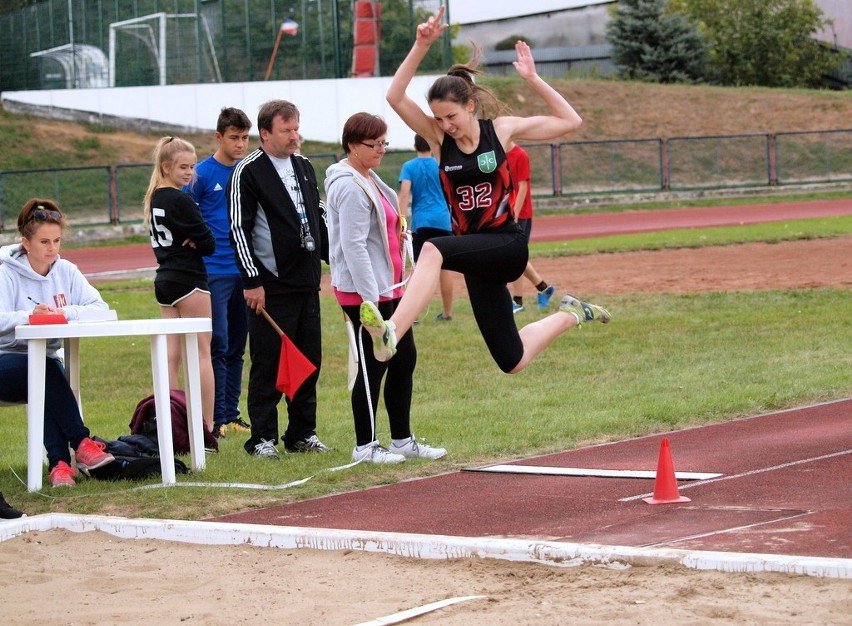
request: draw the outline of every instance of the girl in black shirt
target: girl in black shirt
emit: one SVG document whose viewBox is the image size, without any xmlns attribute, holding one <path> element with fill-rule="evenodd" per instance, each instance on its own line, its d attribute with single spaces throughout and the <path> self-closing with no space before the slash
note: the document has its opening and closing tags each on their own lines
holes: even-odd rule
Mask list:
<svg viewBox="0 0 852 626">
<path fill-rule="evenodd" d="M 154 284 L 156 297 L 163 318 L 200 317 L 211 317 L 212 312 L 206 270 L 202 257 L 212 254 L 215 249 L 215 239 L 203 219 L 200 210 L 190 195 L 181 190 L 194 179 L 196 153 L 193 145 L 177 137 L 164 137 L 157 144 L 153 157 L 155 165 L 144 201 L 144 220 L 149 229 L 152 246 L 158 263 Z M 212 430 L 215 393 L 214 380 L 210 353 L 211 333 L 202 333 L 198 335 L 201 379 L 202 411 L 206 427 Z M 181 351 L 178 335 L 168 335 L 170 388 L 178 388 L 178 375 L 181 358 Z"/>
</svg>

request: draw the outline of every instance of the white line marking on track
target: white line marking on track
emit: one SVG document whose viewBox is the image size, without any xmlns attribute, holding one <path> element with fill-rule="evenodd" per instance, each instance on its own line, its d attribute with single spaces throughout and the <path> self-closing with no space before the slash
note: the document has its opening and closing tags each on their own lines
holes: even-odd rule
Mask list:
<svg viewBox="0 0 852 626">
<path fill-rule="evenodd" d="M 652 547 L 665 546 L 684 541 L 719 535 L 758 527 L 769 524 L 791 520 L 806 516 L 811 515 L 812 511 L 805 511 L 796 514 L 740 526 L 686 536 L 660 542 L 647 544 L 643 544 L 643 547 Z"/>
<path fill-rule="evenodd" d="M 656 470 L 618 470 L 587 468 L 570 468 L 541 466 L 519 465 L 499 464 L 480 468 L 467 469 L 464 471 L 527 474 L 567 476 L 579 476 L 625 478 L 654 479 L 656 475 Z M 722 476 L 724 474 L 718 473 L 676 472 L 675 477 L 679 480 L 705 480 Z"/>
</svg>

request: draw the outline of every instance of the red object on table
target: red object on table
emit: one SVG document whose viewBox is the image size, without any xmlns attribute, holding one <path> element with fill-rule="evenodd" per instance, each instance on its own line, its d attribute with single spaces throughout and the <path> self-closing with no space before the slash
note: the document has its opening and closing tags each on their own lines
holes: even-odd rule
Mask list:
<svg viewBox="0 0 852 626">
<path fill-rule="evenodd" d="M 29 325 L 67 324 L 68 322 L 65 316 L 61 314 L 31 314 L 29 317 Z"/>
</svg>

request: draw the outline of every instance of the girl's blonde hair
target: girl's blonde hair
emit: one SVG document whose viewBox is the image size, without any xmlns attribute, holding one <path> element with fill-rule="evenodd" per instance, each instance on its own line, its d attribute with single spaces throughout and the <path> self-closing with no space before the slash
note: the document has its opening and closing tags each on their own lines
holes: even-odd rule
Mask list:
<svg viewBox="0 0 852 626">
<path fill-rule="evenodd" d="M 159 140 L 153 152 L 152 158 L 154 162 L 154 167 L 146 194 L 143 203 L 143 219 L 146 226 L 150 224 L 152 205 L 152 196 L 158 188 L 165 186 L 165 174 L 163 170 L 163 165 L 174 163 L 178 154 L 186 152 L 196 155 L 195 147 L 184 139 L 173 137 L 164 137 Z"/>
</svg>

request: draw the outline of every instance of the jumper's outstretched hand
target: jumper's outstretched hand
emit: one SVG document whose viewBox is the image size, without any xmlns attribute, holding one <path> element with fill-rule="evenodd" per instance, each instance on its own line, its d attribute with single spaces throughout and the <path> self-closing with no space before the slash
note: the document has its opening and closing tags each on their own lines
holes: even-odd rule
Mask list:
<svg viewBox="0 0 852 626">
<path fill-rule="evenodd" d="M 447 29 L 449 25 L 441 22 L 446 8 L 442 5 L 438 12 L 434 15 L 429 17 L 425 23 L 418 25 L 416 37 L 418 43 L 422 43 L 429 46 L 437 40 L 443 32 Z"/>
<path fill-rule="evenodd" d="M 526 80 L 536 76 L 536 70 L 532 52 L 528 44 L 523 41 L 518 41 L 515 46 L 517 56 L 517 60 L 512 63 L 520 76 Z"/>
</svg>

